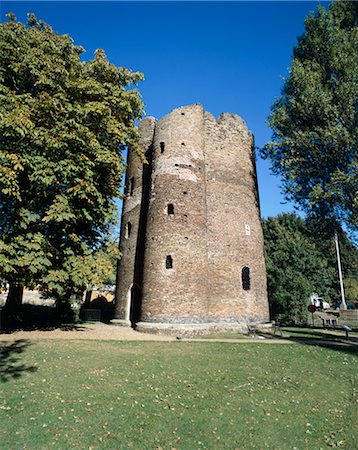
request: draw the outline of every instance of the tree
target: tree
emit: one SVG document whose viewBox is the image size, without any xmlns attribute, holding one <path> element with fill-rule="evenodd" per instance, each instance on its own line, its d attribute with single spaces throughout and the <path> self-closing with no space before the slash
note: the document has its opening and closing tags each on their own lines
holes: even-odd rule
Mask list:
<svg viewBox="0 0 358 450">
<path fill-rule="evenodd" d="M 358 280 L 358 252 L 357 248 L 349 238 L 347 234 L 338 224 L 325 221 L 316 216 L 309 215 L 305 220 L 307 233 L 306 236 L 315 245 L 327 262 L 329 268 L 333 271 L 337 272 L 337 263 L 335 243 L 331 238 L 335 229 L 338 236 L 342 265 L 342 271 L 344 282 L 344 288 L 348 302 L 352 304 L 356 301 L 354 295 L 354 288 L 355 284 L 353 280 Z M 342 302 L 338 277 L 334 277 L 330 289 L 330 300 L 332 305 L 338 305 Z"/>
<path fill-rule="evenodd" d="M 118 261 L 121 255 L 118 244 L 119 240 L 119 235 L 118 230 L 113 228 L 110 232 L 109 231 L 101 244 L 96 250 L 94 257 L 95 265 L 92 269 L 93 276 L 89 281 L 86 287 L 87 290 L 92 290 L 93 286 L 104 288 L 105 286 L 112 285 L 112 286 L 116 284 L 116 276 Z"/>
<path fill-rule="evenodd" d="M 356 278 L 353 278 L 347 277 L 344 282 L 344 286 L 345 292 L 349 302 L 354 306 L 358 304 L 358 282 Z"/>
<path fill-rule="evenodd" d="M 327 301 L 330 296 L 330 292 L 334 271 L 329 267 L 325 258 L 309 238 L 305 222 L 294 214 L 283 214 L 263 221 L 263 227 L 265 242 L 265 254 L 268 284 L 269 303 L 272 317 L 284 322 L 300 324 L 306 322 L 309 297 L 315 291 Z"/>
<path fill-rule="evenodd" d="M 122 153 L 126 146 L 138 151 L 135 121 L 142 116 L 142 104 L 139 93 L 128 87 L 142 79 L 142 74 L 111 65 L 102 50 L 97 50 L 94 59 L 89 62 L 81 61 L 82 48 L 74 45 L 70 37 L 55 33 L 50 26 L 30 15 L 27 26 L 17 21 L 13 15 L 9 15 L 9 21 L 0 25 L 0 278 L 11 284 L 5 308 L 13 312 L 21 303 L 23 286 L 40 285 L 43 290 L 64 298 L 80 295 L 97 270 L 96 253 L 114 217 L 115 207 L 114 199 L 119 196 L 124 164 Z"/>
<path fill-rule="evenodd" d="M 286 198 L 297 203 L 305 210 L 326 219 L 344 223 L 354 231 L 358 225 L 357 139 L 358 133 L 356 112 L 358 84 L 358 27 L 358 2 L 333 1 L 327 10 L 319 6 L 317 13 L 309 16 L 305 21 L 305 34 L 298 39 L 298 44 L 294 49 L 290 73 L 284 84 L 281 95 L 275 102 L 268 122 L 273 131 L 273 140 L 267 144 L 261 152 L 262 156 L 271 160 L 274 173 L 282 175 Z"/>
</svg>

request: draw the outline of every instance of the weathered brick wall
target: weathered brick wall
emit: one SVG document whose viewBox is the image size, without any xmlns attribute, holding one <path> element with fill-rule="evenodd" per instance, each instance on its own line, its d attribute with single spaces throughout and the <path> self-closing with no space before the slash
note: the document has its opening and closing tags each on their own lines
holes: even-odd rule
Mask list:
<svg viewBox="0 0 358 450">
<path fill-rule="evenodd" d="M 207 293 L 205 281 L 207 274 L 206 218 L 204 159 L 203 111 L 201 105 L 195 105 L 189 108 L 183 108 L 175 110 L 159 122 L 156 127 L 153 150 L 152 193 L 149 209 L 144 268 L 142 311 L 141 320 L 171 322 L 183 318 L 194 320 L 205 316 L 207 311 Z M 171 256 L 173 265 L 171 269 L 166 268 L 166 257 Z M 168 204 L 173 205 L 174 214 L 168 214 Z"/>
<path fill-rule="evenodd" d="M 151 170 L 147 163 L 145 166 L 138 155 L 129 151 L 127 162 L 125 197 L 123 204 L 120 244 L 120 250 L 122 254 L 117 271 L 116 308 L 116 318 L 124 320 L 128 322 L 131 318 L 130 315 L 131 309 L 140 309 L 140 302 L 141 282 L 137 280 L 138 274 L 138 270 L 143 264 L 143 258 L 141 254 L 143 235 L 141 228 L 145 227 L 146 212 L 143 200 L 143 189 L 150 191 L 150 185 L 142 186 L 148 182 L 148 177 L 144 177 L 146 171 Z M 141 122 L 139 129 L 141 136 L 139 144 L 147 158 L 150 162 L 152 148 L 152 144 L 156 120 L 152 117 L 148 117 Z M 133 311 L 136 316 L 138 311 Z"/>
<path fill-rule="evenodd" d="M 240 116 L 224 113 L 217 120 L 210 114 L 205 112 L 205 151 L 207 206 L 207 235 L 208 255 L 209 317 L 230 320 L 264 321 L 269 319 L 266 285 L 266 275 L 263 251 L 263 237 L 258 204 L 253 144 L 253 138 Z M 241 274 L 244 267 L 248 267 L 250 272 L 250 290 L 243 290 Z"/>
<path fill-rule="evenodd" d="M 266 285 L 266 276 L 263 251 L 263 238 L 260 220 L 252 137 L 241 117 L 230 114 L 222 114 L 217 120 L 198 104 L 174 110 L 156 124 L 151 155 L 150 186 L 143 188 L 148 195 L 145 232 L 141 286 L 142 290 L 140 310 L 140 323 L 191 323 L 265 321 L 269 319 Z M 123 256 L 119 273 L 117 308 L 119 318 L 128 318 L 130 298 L 127 294 L 133 275 L 134 242 L 124 239 L 122 226 L 122 248 Z M 123 215 L 123 226 L 126 220 L 132 220 L 132 234 L 137 233 L 134 225 L 138 219 L 138 202 L 142 200 L 138 192 L 134 206 L 130 207 L 127 198 Z M 250 271 L 250 290 L 243 290 L 242 270 L 246 266 Z M 128 160 L 128 179 L 141 170 L 139 164 L 133 160 Z M 142 139 L 149 146 L 150 135 L 145 127 Z M 172 262 L 172 268 L 165 267 L 168 255 Z"/>
</svg>

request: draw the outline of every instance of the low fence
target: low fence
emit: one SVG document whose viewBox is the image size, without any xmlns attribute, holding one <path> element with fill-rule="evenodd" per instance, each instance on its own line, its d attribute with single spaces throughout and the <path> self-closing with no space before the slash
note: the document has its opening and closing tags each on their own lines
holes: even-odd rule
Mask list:
<svg viewBox="0 0 358 450">
<path fill-rule="evenodd" d="M 358 330 L 358 310 L 349 310 L 341 311 L 329 310 L 323 311 L 318 311 L 308 316 L 308 325 L 310 326 L 326 328 L 342 328 L 343 326 L 347 326 L 354 330 Z"/>
<path fill-rule="evenodd" d="M 47 298 L 43 297 L 40 291 L 36 290 L 29 290 L 25 289 L 23 295 L 23 304 L 26 304 L 42 306 L 54 306 L 55 302 L 55 300 L 51 298 Z M 0 307 L 4 306 L 5 304 L 8 292 L 7 290 L 2 290 L 0 293 Z"/>
<path fill-rule="evenodd" d="M 27 304 L 41 306 L 55 306 L 55 300 L 52 298 L 44 297 L 42 293 L 38 290 L 31 290 L 25 289 L 23 295 L 23 304 Z M 86 291 L 83 297 L 83 302 L 87 301 L 91 302 L 99 298 L 104 299 L 108 302 L 113 302 L 114 300 L 115 294 L 113 290 L 106 290 L 96 289 L 98 290 Z M 0 291 L 0 308 L 4 306 L 7 298 L 8 291 L 4 289 L 5 290 Z"/>
</svg>

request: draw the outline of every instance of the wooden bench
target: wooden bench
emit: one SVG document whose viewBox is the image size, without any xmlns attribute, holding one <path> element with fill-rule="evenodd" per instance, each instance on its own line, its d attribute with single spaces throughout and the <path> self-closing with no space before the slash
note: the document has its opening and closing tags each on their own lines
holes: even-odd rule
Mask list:
<svg viewBox="0 0 358 450">
<path fill-rule="evenodd" d="M 247 328 L 248 326 L 248 334 L 252 337 L 256 338 L 256 334 L 259 330 L 258 328 L 252 325 L 248 325 Z"/>
<path fill-rule="evenodd" d="M 280 323 L 275 323 L 275 321 L 272 325 L 273 329 L 273 335 L 276 335 L 276 332 L 279 332 L 281 337 L 282 336 L 283 336 L 281 325 Z"/>
</svg>

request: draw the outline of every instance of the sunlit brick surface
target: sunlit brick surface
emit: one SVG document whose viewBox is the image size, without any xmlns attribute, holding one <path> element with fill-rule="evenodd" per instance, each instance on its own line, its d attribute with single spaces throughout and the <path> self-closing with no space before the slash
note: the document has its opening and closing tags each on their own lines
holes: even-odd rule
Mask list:
<svg viewBox="0 0 358 450">
<path fill-rule="evenodd" d="M 216 119 L 199 104 L 176 109 L 158 122 L 151 118 L 145 119 L 140 126 L 142 137 L 141 143 L 150 164 L 144 167 L 148 174 L 143 176 L 143 167 L 138 157 L 131 155 L 128 162 L 127 182 L 134 178 L 134 191 L 125 201 L 122 228 L 121 249 L 123 254 L 118 273 L 117 308 L 117 318 L 142 323 L 194 324 L 216 322 L 266 322 L 269 318 L 266 285 L 266 276 L 263 251 L 263 238 L 260 220 L 252 135 L 247 129 L 245 122 L 238 116 L 225 113 Z M 242 270 L 245 266 L 250 269 L 250 289 L 243 290 Z M 129 220 L 132 226 L 130 237 L 125 238 L 125 227 Z M 172 259 L 172 268 L 167 268 L 167 256 Z M 143 231 L 138 235 L 139 225 Z"/>
</svg>

